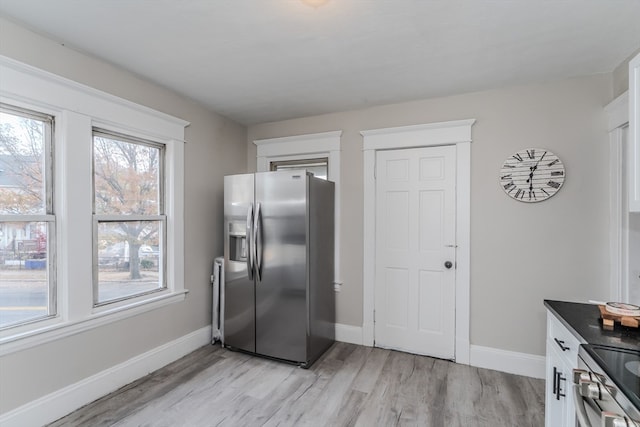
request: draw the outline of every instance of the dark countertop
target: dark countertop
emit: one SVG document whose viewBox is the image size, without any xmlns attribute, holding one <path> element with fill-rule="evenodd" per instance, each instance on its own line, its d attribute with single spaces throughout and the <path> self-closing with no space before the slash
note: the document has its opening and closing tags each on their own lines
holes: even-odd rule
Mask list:
<svg viewBox="0 0 640 427">
<path fill-rule="evenodd" d="M 606 330 L 602 328 L 602 322 L 600 318 L 600 312 L 597 306 L 598 305 L 550 300 L 544 300 L 544 304 L 581 342 L 585 343 L 618 347 L 637 350 L 640 349 L 640 329 L 622 326 L 618 323 L 616 323 L 613 330 Z"/>
</svg>

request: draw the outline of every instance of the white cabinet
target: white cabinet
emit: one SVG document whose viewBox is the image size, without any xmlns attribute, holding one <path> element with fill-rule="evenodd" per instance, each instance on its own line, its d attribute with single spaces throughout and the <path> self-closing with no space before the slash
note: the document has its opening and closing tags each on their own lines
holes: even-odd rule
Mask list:
<svg viewBox="0 0 640 427">
<path fill-rule="evenodd" d="M 630 61 L 629 66 L 629 146 L 628 158 L 629 160 L 628 166 L 629 186 L 629 210 L 632 212 L 640 212 L 640 54 Z"/>
<path fill-rule="evenodd" d="M 570 408 L 567 402 L 567 391 L 569 387 L 570 375 L 571 371 L 561 354 L 556 350 L 554 342 L 548 341 L 547 346 L 546 373 L 545 412 L 545 424 L 547 427 L 556 426 L 564 426 L 568 425 L 566 422 Z"/>
<path fill-rule="evenodd" d="M 580 342 L 552 313 L 548 311 L 547 316 L 546 368 L 545 395 L 545 427 L 576 427 L 576 422 L 574 407 L 572 370 L 578 366 L 578 350 Z"/>
</svg>

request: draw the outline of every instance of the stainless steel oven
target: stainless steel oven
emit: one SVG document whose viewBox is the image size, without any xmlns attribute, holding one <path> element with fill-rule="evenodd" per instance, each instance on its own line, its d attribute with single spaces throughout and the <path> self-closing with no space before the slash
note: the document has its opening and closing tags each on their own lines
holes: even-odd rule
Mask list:
<svg viewBox="0 0 640 427">
<path fill-rule="evenodd" d="M 576 416 L 579 427 L 640 427 L 640 349 L 636 350 L 594 345 L 581 345 L 579 352 L 579 367 L 573 371 L 573 381 Z"/>
</svg>

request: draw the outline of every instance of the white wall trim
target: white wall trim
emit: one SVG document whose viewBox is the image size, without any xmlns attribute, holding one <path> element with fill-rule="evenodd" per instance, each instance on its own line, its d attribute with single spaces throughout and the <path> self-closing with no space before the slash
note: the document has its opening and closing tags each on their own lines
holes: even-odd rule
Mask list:
<svg viewBox="0 0 640 427">
<path fill-rule="evenodd" d="M 362 327 L 337 323 L 335 326 L 335 340 L 341 342 L 349 343 L 353 344 L 362 345 L 363 343 Z"/>
<path fill-rule="evenodd" d="M 28 329 L 20 334 L 14 334 L 0 341 L 0 356 L 6 355 L 84 332 L 91 329 L 138 315 L 171 304 L 184 301 L 188 292 L 184 290 L 177 293 L 162 292 L 151 298 L 147 298 L 125 306 L 99 313 L 91 317 L 73 322 L 64 322 L 58 318 L 51 322 L 39 322 L 42 326 L 35 329 Z"/>
<path fill-rule="evenodd" d="M 622 167 L 624 159 L 624 148 L 622 143 L 623 135 L 622 127 L 612 130 L 609 134 L 609 172 L 610 178 L 609 182 L 610 188 L 609 192 L 610 208 L 609 234 L 610 250 L 610 289 L 609 296 L 611 301 L 624 301 L 622 290 L 626 288 L 625 279 L 626 266 L 625 259 L 626 252 L 625 247 L 627 225 L 624 220 L 623 211 L 624 208 Z"/>
<path fill-rule="evenodd" d="M 338 287 L 342 285 L 340 264 L 341 258 L 341 183 L 341 140 L 342 130 L 325 132 L 256 140 L 252 141 L 257 147 L 257 172 L 270 171 L 269 165 L 271 161 L 297 160 L 314 157 L 327 157 L 329 165 L 328 174 L 328 180 L 335 182 L 335 220 L 334 224 L 335 234 L 334 282 Z"/>
<path fill-rule="evenodd" d="M 609 148 L 610 222 L 609 228 L 610 254 L 610 287 L 609 298 L 614 301 L 625 301 L 624 294 L 627 287 L 627 248 L 627 232 L 628 228 L 623 213 L 627 210 L 624 202 L 626 194 L 623 194 L 624 190 L 623 164 L 625 157 L 623 142 L 624 128 L 628 126 L 629 120 L 629 105 L 628 92 L 625 92 L 606 106 L 604 110 L 608 118 L 608 128 L 609 132 L 608 139 Z"/>
<path fill-rule="evenodd" d="M 368 150 L 398 148 L 403 148 L 422 147 L 440 145 L 447 145 L 471 141 L 471 126 L 475 123 L 475 119 L 462 120 L 397 127 L 369 130 L 365 130 L 360 132 L 364 138 L 363 149 Z M 391 142 L 391 136 L 397 143 Z"/>
<path fill-rule="evenodd" d="M 476 367 L 490 369 L 535 378 L 544 379 L 546 371 L 546 358 L 543 356 L 534 355 L 475 345 L 470 345 L 470 365 Z"/>
<path fill-rule="evenodd" d="M 456 169 L 456 211 L 457 215 L 456 224 L 456 298 L 456 305 L 455 359 L 457 363 L 468 364 L 470 360 L 470 297 L 470 242 L 471 232 L 470 228 L 471 218 L 471 152 L 471 140 L 456 143 L 456 158 L 457 162 Z M 469 124 L 469 132 L 471 126 L 473 122 Z"/>
<path fill-rule="evenodd" d="M 326 132 L 291 136 L 254 140 L 253 142 L 257 147 L 257 157 L 265 157 L 287 155 L 298 152 L 303 153 L 310 153 L 327 151 L 340 150 L 340 138 L 343 131 L 330 131 Z"/>
<path fill-rule="evenodd" d="M 628 145 L 626 154 L 628 169 L 627 168 L 628 196 L 627 202 L 630 212 L 640 212 L 640 53 L 630 60 L 629 65 L 629 89 L 628 93 L 629 107 L 628 115 L 629 119 Z"/>
<path fill-rule="evenodd" d="M 42 425 L 52 422 L 81 407 L 174 361 L 203 346 L 210 343 L 211 326 L 207 326 L 149 351 L 89 377 L 0 415 L 0 424 L 4 427 L 34 425 Z"/>
<path fill-rule="evenodd" d="M 4 56 L 0 55 L 0 93 L 15 99 L 24 99 L 30 101 L 39 100 L 45 108 L 63 109 L 102 118 L 105 123 L 124 124 L 132 124 L 131 129 L 144 129 L 146 135 L 155 135 L 165 139 L 168 135 L 171 139 L 184 140 L 184 128 L 189 125 L 189 122 L 82 84 Z"/>
<path fill-rule="evenodd" d="M 608 119 L 608 130 L 610 131 L 628 124 L 629 120 L 629 96 L 628 91 L 622 94 L 605 106 L 604 109 Z"/>
<path fill-rule="evenodd" d="M 363 253 L 364 257 L 363 280 L 363 325 L 362 340 L 364 345 L 374 346 L 374 330 L 373 313 L 375 305 L 375 179 L 374 175 L 375 167 L 376 150 L 422 147 L 441 145 L 456 145 L 457 172 L 456 181 L 456 211 L 457 215 L 456 228 L 457 261 L 456 280 L 456 309 L 455 357 L 456 363 L 469 364 L 470 326 L 470 169 L 471 126 L 475 123 L 474 119 L 361 131 L 363 138 L 364 188 L 364 217 L 363 222 L 364 232 Z"/>
</svg>

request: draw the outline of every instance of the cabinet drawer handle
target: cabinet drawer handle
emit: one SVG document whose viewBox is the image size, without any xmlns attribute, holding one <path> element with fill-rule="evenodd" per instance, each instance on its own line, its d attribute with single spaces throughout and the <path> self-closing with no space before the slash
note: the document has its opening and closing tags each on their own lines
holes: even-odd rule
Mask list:
<svg viewBox="0 0 640 427">
<path fill-rule="evenodd" d="M 571 350 L 570 349 L 570 347 L 564 345 L 565 342 L 556 338 L 554 338 L 555 341 L 561 349 L 563 351 Z"/>
<path fill-rule="evenodd" d="M 562 381 L 566 381 L 566 377 L 561 376 L 563 375 L 558 370 L 557 375 L 557 380 L 556 399 L 560 400 L 561 397 L 565 397 L 565 394 L 561 388 L 561 383 Z"/>
</svg>

